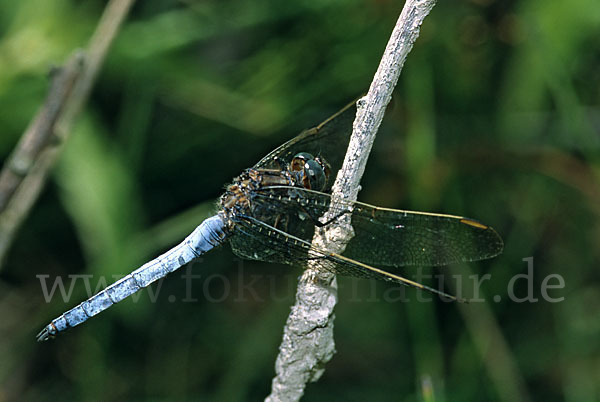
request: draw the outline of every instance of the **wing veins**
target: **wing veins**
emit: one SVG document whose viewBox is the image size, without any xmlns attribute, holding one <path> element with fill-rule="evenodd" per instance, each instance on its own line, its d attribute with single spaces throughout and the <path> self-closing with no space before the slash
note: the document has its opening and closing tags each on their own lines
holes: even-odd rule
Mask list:
<svg viewBox="0 0 600 402">
<path fill-rule="evenodd" d="M 352 225 L 355 230 L 355 237 L 342 255 L 364 263 L 398 267 L 412 265 L 440 266 L 458 262 L 474 261 L 493 257 L 501 252 L 503 245 L 501 239 L 493 229 L 483 224 L 472 225 L 473 220 L 459 216 L 380 208 L 359 202 L 337 201 L 332 208 L 330 195 L 316 191 L 285 186 L 273 186 L 254 191 L 253 201 L 267 209 L 293 211 L 300 205 L 311 217 L 322 216 L 327 210 L 332 210 L 340 216 L 351 211 Z M 313 226 L 309 229 L 308 222 L 298 222 L 304 233 L 296 233 L 306 241 L 312 241 Z M 288 214 L 294 219 L 294 212 Z"/>
<path fill-rule="evenodd" d="M 459 299 L 455 296 L 411 280 L 402 276 L 360 262 L 336 253 L 326 251 L 314 246 L 310 243 L 306 241 L 267 224 L 251 216 L 244 216 L 236 223 L 248 231 L 260 233 L 259 237 L 263 237 L 261 229 L 266 229 L 280 237 L 292 239 L 292 244 L 288 241 L 284 242 L 276 242 L 268 241 L 270 246 L 281 244 L 286 250 L 291 247 L 296 248 L 296 251 L 306 251 L 309 255 L 308 260 L 316 261 L 319 268 L 322 268 L 335 274 L 344 274 L 352 276 L 381 279 L 401 284 L 430 292 L 453 300 L 464 301 L 463 299 Z M 303 258 L 289 263 L 296 263 L 301 264 L 308 259 Z M 328 265 L 333 263 L 333 267 Z"/>
</svg>

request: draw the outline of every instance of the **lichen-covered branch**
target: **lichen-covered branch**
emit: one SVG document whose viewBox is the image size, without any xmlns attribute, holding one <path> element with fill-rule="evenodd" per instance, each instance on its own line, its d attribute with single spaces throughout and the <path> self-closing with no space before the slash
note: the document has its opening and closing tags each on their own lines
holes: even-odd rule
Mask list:
<svg viewBox="0 0 600 402">
<path fill-rule="evenodd" d="M 265 401 L 296 401 L 300 399 L 308 382 L 316 381 L 324 373 L 324 365 L 333 357 L 335 350 L 333 335 L 334 307 L 337 301 L 337 284 L 334 275 L 309 264 L 298 285 L 295 304 L 292 308 L 284 328 L 283 338 L 275 365 L 276 375 L 272 383 L 272 391 Z M 332 188 L 332 199 L 334 204 L 336 199 L 356 200 L 360 187 L 360 183 L 376 133 L 382 121 L 386 109 L 406 58 L 418 36 L 421 24 L 435 4 L 435 0 L 408 0 L 405 5 L 392 33 L 377 71 L 366 96 L 359 100 L 353 131 L 343 165 Z M 349 219 L 346 214 L 324 229 L 316 231 L 312 244 L 320 249 L 338 253 L 342 251 L 353 234 Z"/>
<path fill-rule="evenodd" d="M 32 121 L 0 173 L 0 268 L 18 230 L 40 193 L 46 181 L 48 174 L 58 158 L 63 144 L 70 134 L 75 118 L 87 100 L 91 89 L 108 50 L 134 1 L 135 0 L 111 0 L 107 5 L 89 44 L 86 52 L 76 52 L 65 66 L 56 69 L 46 101 Z"/>
</svg>

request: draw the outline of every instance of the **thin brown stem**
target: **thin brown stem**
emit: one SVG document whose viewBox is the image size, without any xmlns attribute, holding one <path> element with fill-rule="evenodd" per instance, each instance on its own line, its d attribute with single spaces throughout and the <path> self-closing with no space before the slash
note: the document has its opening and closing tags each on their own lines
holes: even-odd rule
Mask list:
<svg viewBox="0 0 600 402">
<path fill-rule="evenodd" d="M 83 54 L 77 51 L 63 67 L 55 68 L 51 71 L 51 81 L 50 88 L 44 103 L 26 130 L 13 152 L 7 160 L 0 174 L 0 212 L 5 210 L 10 200 L 23 180 L 31 171 L 33 164 L 37 159 L 41 151 L 46 147 L 51 146 L 50 142 L 52 137 L 54 125 L 64 109 L 65 104 L 71 94 L 74 84 L 80 75 L 83 64 Z"/>
<path fill-rule="evenodd" d="M 75 119 L 86 102 L 108 50 L 134 1 L 135 0 L 111 0 L 107 5 L 85 53 L 76 53 L 55 75 L 45 103 L 32 121 L 5 165 L 0 176 L 0 268 L 12 242 L 22 223 L 38 197 L 52 168 L 56 163 L 63 145 L 71 132 Z M 52 141 L 53 136 L 59 141 Z"/>
</svg>

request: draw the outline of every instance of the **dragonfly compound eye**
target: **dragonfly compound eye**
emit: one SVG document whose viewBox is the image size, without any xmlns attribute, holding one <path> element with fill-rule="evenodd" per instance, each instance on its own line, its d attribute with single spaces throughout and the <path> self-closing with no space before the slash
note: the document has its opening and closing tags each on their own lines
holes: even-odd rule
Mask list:
<svg viewBox="0 0 600 402">
<path fill-rule="evenodd" d="M 301 152 L 301 153 L 296 154 L 293 158 L 290 164 L 290 170 L 294 172 L 302 172 L 305 167 L 305 163 L 310 160 L 314 160 L 315 159 L 313 155 L 309 153 L 305 152 Z"/>
<path fill-rule="evenodd" d="M 323 168 L 316 160 L 312 159 L 307 161 L 304 166 L 304 185 L 306 188 L 315 190 L 319 191 L 323 191 L 327 183 L 327 177 Z"/>
<path fill-rule="evenodd" d="M 306 152 L 302 152 L 295 155 L 290 164 L 290 172 L 297 173 L 302 184 L 305 188 L 319 191 L 323 191 L 326 186 L 329 174 L 329 167 L 327 163 L 319 157 L 315 157 L 311 154 Z"/>
</svg>

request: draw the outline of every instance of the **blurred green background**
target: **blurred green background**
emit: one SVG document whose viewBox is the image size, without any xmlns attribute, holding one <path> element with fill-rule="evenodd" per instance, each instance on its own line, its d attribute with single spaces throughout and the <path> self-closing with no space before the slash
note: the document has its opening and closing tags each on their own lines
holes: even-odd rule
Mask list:
<svg viewBox="0 0 600 402">
<path fill-rule="evenodd" d="M 0 273 L 0 401 L 189 400 L 230 401 L 261 400 L 269 393 L 278 348 L 300 269 L 236 260 L 227 245 L 206 255 L 202 262 L 182 269 L 134 300 L 127 300 L 51 342 L 36 344 L 34 335 L 51 319 L 85 299 L 84 274 L 93 290 L 100 279 L 125 274 L 182 239 L 215 209 L 215 200 L 234 176 L 304 128 L 315 125 L 367 89 L 404 2 L 388 0 L 157 0 L 137 3 L 113 46 L 90 99 L 49 182 L 19 234 Z M 406 290 L 407 302 L 398 301 L 396 285 L 341 277 L 335 327 L 337 353 L 318 382 L 307 387 L 304 401 L 600 401 L 600 224 L 600 10 L 596 0 L 549 1 L 545 0 L 441 0 L 423 25 L 421 35 L 408 58 L 365 173 L 359 199 L 380 206 L 467 215 L 493 226 L 505 240 L 505 253 L 492 260 L 423 273 L 443 272 L 451 289 L 452 275 L 490 274 L 479 294 L 487 302 L 464 305 L 418 302 L 416 290 Z M 75 48 L 85 46 L 102 12 L 105 1 L 25 0 L 0 2 L 0 159 L 5 161 L 45 96 L 49 66 L 63 63 Z M 515 302 L 508 297 L 511 277 L 528 272 L 527 257 L 533 257 L 531 287 L 538 302 Z M 564 299 L 556 304 L 542 299 L 543 278 L 556 273 L 564 279 L 565 288 L 549 290 L 550 297 Z M 49 288 L 60 277 L 71 297 L 64 301 L 59 291 L 46 303 L 40 274 Z M 525 297 L 529 283 L 518 279 L 514 294 Z M 462 281 L 462 295 L 473 296 L 472 281 Z"/>
</svg>

